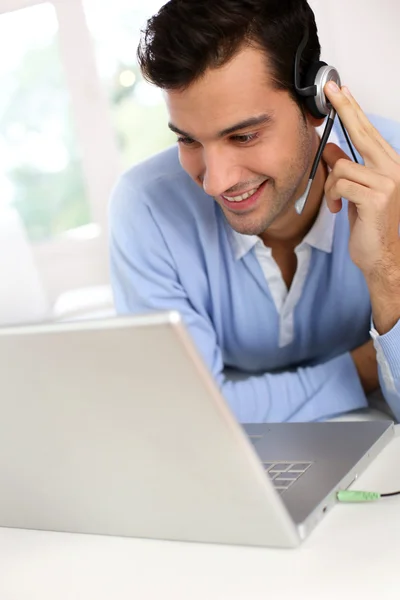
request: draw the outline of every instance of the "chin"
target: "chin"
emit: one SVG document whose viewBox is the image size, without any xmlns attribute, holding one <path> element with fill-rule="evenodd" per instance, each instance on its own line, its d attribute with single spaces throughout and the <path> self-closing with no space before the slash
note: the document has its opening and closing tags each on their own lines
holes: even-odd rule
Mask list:
<svg viewBox="0 0 400 600">
<path fill-rule="evenodd" d="M 233 214 L 226 210 L 222 209 L 226 219 L 230 226 L 238 233 L 246 235 L 260 235 L 264 233 L 280 216 L 284 212 L 282 206 L 278 209 L 274 209 L 267 211 L 260 211 L 260 210 L 241 215 L 237 214 Z"/>
<path fill-rule="evenodd" d="M 244 235 L 259 235 L 263 233 L 270 225 L 274 219 L 270 221 L 269 219 L 261 221 L 249 215 L 236 216 L 228 215 L 224 212 L 226 218 L 230 226 L 237 232 Z"/>
</svg>

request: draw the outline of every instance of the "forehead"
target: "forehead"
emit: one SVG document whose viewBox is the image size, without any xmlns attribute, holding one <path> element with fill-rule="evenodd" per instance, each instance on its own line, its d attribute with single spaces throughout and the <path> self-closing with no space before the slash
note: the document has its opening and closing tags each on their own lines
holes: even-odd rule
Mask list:
<svg viewBox="0 0 400 600">
<path fill-rule="evenodd" d="M 272 84 L 268 69 L 267 58 L 262 51 L 251 47 L 247 47 L 242 50 L 228 63 L 218 69 L 210 69 L 198 80 L 184 90 L 168 90 L 164 93 L 171 123 L 183 130 L 193 133 L 205 133 L 222 129 L 230 124 L 244 120 L 256 114 L 275 111 L 275 106 L 279 103 L 283 92 L 275 89 Z"/>
</svg>

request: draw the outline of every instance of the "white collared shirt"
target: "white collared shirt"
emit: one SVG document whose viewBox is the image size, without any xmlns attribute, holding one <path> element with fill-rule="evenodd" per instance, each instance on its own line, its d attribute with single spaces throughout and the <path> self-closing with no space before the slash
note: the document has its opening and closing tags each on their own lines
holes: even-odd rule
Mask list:
<svg viewBox="0 0 400 600">
<path fill-rule="evenodd" d="M 290 290 L 288 290 L 279 267 L 272 255 L 272 249 L 266 246 L 257 235 L 245 235 L 232 230 L 232 238 L 236 260 L 239 260 L 255 247 L 255 253 L 267 282 L 272 297 L 277 311 L 280 317 L 279 347 L 283 347 L 292 343 L 294 335 L 294 311 L 301 296 L 308 272 L 313 248 L 328 253 L 332 253 L 333 240 L 336 215 L 330 212 L 324 196 L 318 216 L 312 227 L 303 240 L 295 249 L 297 260 L 297 269 Z M 333 132 L 329 141 L 340 145 L 337 136 Z"/>
</svg>

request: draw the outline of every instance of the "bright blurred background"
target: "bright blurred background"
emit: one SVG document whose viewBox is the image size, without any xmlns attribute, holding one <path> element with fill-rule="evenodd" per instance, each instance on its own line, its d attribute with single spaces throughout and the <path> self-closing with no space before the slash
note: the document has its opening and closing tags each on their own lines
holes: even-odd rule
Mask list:
<svg viewBox="0 0 400 600">
<path fill-rule="evenodd" d="M 113 184 L 123 170 L 174 142 L 174 137 L 166 126 L 166 111 L 160 91 L 143 81 L 136 62 L 136 51 L 140 31 L 149 16 L 160 8 L 162 0 L 148 0 L 145 4 L 135 0 L 55 0 L 44 2 L 33 0 L 0 0 L 0 199 L 1 231 L 10 220 L 10 211 L 18 213 L 19 224 L 13 215 L 12 221 L 15 231 L 12 248 L 9 233 L 7 237 L 8 248 L 14 254 L 11 260 L 0 259 L 9 281 L 1 277 L 0 323 L 29 321 L 41 318 L 68 318 L 94 310 L 107 314 L 112 312 L 112 302 L 108 282 L 107 246 L 107 205 Z M 24 289 L 23 281 L 29 279 L 27 269 L 35 268 L 47 302 L 43 315 L 29 311 L 29 290 Z M 25 266 L 18 257 L 28 242 L 34 259 Z M 15 298 L 20 291 L 27 301 L 27 312 L 16 311 Z"/>
<path fill-rule="evenodd" d="M 53 319 L 66 319 L 113 314 L 112 299 L 109 285 L 107 247 L 107 206 L 113 185 L 123 170 L 176 141 L 167 127 L 167 116 L 161 92 L 142 80 L 136 61 L 136 50 L 140 31 L 147 19 L 164 3 L 160 0 L 14 0 L 0 0 L 0 324 Z M 396 118 L 400 93 L 398 80 L 391 75 L 396 72 L 400 46 L 396 25 L 400 20 L 399 0 L 352 0 L 351 8 L 346 0 L 309 0 L 317 16 L 324 53 L 322 58 L 336 65 L 366 110 Z"/>
</svg>

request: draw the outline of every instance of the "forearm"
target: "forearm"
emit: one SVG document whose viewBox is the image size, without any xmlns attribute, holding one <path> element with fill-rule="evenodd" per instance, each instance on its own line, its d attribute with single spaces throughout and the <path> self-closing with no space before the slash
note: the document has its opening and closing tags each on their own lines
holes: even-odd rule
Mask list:
<svg viewBox="0 0 400 600">
<path fill-rule="evenodd" d="M 235 378 L 226 376 L 220 349 L 216 344 L 215 334 L 206 319 L 190 310 L 186 302 L 175 298 L 173 304 L 182 315 L 190 333 L 198 349 L 215 380 L 231 410 L 239 422 L 245 423 L 296 421 L 312 421 L 323 420 L 332 416 L 367 406 L 367 400 L 354 362 L 349 352 L 323 364 L 277 373 L 258 375 L 242 375 Z M 140 302 L 132 289 L 129 294 L 116 294 L 116 304 L 119 312 L 143 312 L 149 304 Z M 171 305 L 171 301 L 161 303 L 158 298 L 157 309 L 162 310 Z M 124 297 L 129 299 L 129 307 L 124 300 Z"/>
<path fill-rule="evenodd" d="M 400 319 L 388 333 L 380 336 L 375 327 L 371 332 L 373 338 L 379 369 L 379 377 L 383 394 L 388 404 L 392 410 L 397 420 L 400 421 Z"/>
<path fill-rule="evenodd" d="M 256 422 L 307 421 L 323 420 L 332 416 L 367 406 L 367 401 L 354 364 L 350 354 L 344 354 L 323 364 L 275 374 L 267 374 L 259 376 L 251 376 L 246 379 L 238 380 L 226 379 L 222 374 L 217 376 L 217 381 L 220 385 L 222 393 L 239 422 L 245 423 Z"/>
<path fill-rule="evenodd" d="M 372 340 L 369 341 L 351 352 L 351 356 L 354 362 L 360 381 L 365 393 L 368 394 L 379 388 L 379 381 L 377 360 L 376 353 Z"/>
<path fill-rule="evenodd" d="M 366 275 L 366 279 L 370 294 L 374 326 L 379 334 L 383 335 L 392 330 L 400 319 L 400 256 L 392 258 L 389 264 L 382 264 L 381 268 L 378 273 L 373 273 Z"/>
<path fill-rule="evenodd" d="M 239 422 L 265 422 L 321 420 L 345 412 L 368 406 L 354 363 L 349 352 L 323 364 L 280 373 L 250 376 L 240 381 L 228 380 L 224 373 L 223 354 L 219 345 L 215 328 L 205 307 L 194 298 L 189 299 L 178 275 L 174 261 L 149 212 L 141 205 L 136 208 L 142 211 L 141 217 L 128 225 L 118 204 L 114 208 L 114 218 L 110 220 L 114 225 L 111 232 L 111 274 L 116 308 L 119 313 L 137 313 L 152 310 L 168 310 L 172 308 L 180 312 L 192 338 L 227 402 Z"/>
</svg>

